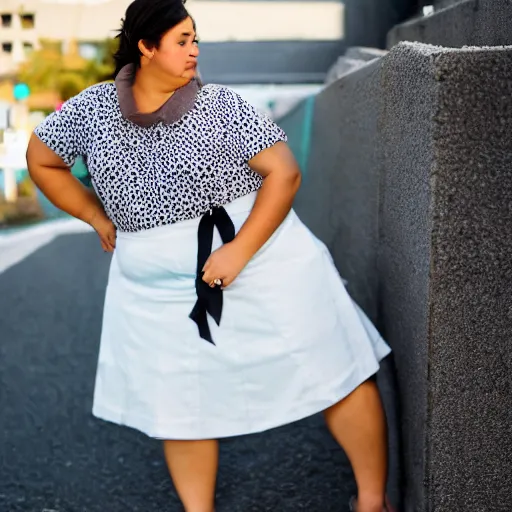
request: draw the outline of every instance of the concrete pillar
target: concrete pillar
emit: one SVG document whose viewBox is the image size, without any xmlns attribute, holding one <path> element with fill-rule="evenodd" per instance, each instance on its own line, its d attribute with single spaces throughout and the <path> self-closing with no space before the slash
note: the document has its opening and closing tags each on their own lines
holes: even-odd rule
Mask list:
<svg viewBox="0 0 512 512">
<path fill-rule="evenodd" d="M 453 49 L 401 42 L 388 55 L 350 73 L 330 85 L 316 98 L 311 152 L 305 181 L 297 199 L 296 209 L 303 220 L 328 245 L 352 295 L 376 322 L 394 350 L 398 381 L 405 485 L 404 512 L 509 511 L 512 492 L 512 344 L 511 340 L 512 238 L 512 47 Z"/>
<path fill-rule="evenodd" d="M 512 2 L 508 0 L 466 0 L 438 3 L 435 7 L 446 7 L 435 11 L 433 15 L 398 25 L 389 31 L 387 44 L 389 48 L 401 41 L 419 42 L 448 47 L 479 46 L 499 46 L 512 44 Z"/>
<path fill-rule="evenodd" d="M 512 358 L 510 296 L 512 285 L 512 112 L 511 106 L 512 85 L 512 48 L 479 48 L 451 49 L 403 43 L 389 52 L 383 73 L 382 145 L 384 162 L 381 195 L 379 265 L 384 330 L 394 349 L 398 372 L 405 453 L 406 512 L 510 511 L 512 491 Z"/>
</svg>

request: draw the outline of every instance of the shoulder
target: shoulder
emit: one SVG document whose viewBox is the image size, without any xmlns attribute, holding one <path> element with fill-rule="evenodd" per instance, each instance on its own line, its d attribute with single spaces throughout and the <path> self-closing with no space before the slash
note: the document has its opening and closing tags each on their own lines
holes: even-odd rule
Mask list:
<svg viewBox="0 0 512 512">
<path fill-rule="evenodd" d="M 226 86 L 215 84 L 208 84 L 202 86 L 199 92 L 197 105 L 197 112 L 201 115 L 206 115 L 210 120 L 223 126 L 230 125 L 235 117 L 237 117 L 238 107 L 238 99 L 235 92 Z"/>
<path fill-rule="evenodd" d="M 78 94 L 75 98 L 87 99 L 94 99 L 99 97 L 112 96 L 115 94 L 115 84 L 111 80 L 106 82 L 101 82 L 97 84 L 88 87 Z"/>
<path fill-rule="evenodd" d="M 228 87 L 220 84 L 209 83 L 201 87 L 201 91 L 206 95 L 216 98 L 236 94 L 235 91 Z"/>
<path fill-rule="evenodd" d="M 116 89 L 115 84 L 112 80 L 107 82 L 102 82 L 91 86 L 85 89 L 81 94 L 88 98 L 93 99 L 100 99 L 104 100 L 107 98 L 112 98 L 112 99 L 116 97 Z"/>
<path fill-rule="evenodd" d="M 226 86 L 215 84 L 209 84 L 202 87 L 202 100 L 210 113 L 219 115 L 223 120 L 230 122 L 234 120 L 247 119 L 255 119 L 263 115 L 257 109 L 234 90 Z"/>
<path fill-rule="evenodd" d="M 201 95 L 203 99 L 210 103 L 225 107 L 236 107 L 237 103 L 244 100 L 232 89 L 226 86 L 217 84 L 206 84 L 201 89 Z"/>
<path fill-rule="evenodd" d="M 96 84 L 85 89 L 75 96 L 66 101 L 61 108 L 63 112 L 71 113 L 75 112 L 80 114 L 93 113 L 99 106 L 103 107 L 113 105 L 116 100 L 115 87 L 114 83 L 108 82 L 105 82 Z"/>
</svg>

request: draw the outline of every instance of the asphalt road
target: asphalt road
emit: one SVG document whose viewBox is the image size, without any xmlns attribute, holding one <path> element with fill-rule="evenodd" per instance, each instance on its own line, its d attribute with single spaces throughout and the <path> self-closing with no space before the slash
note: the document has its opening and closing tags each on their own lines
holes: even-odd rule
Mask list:
<svg viewBox="0 0 512 512">
<path fill-rule="evenodd" d="M 0 275 L 0 508 L 0 512 L 175 512 L 182 511 L 165 467 L 160 443 L 136 431 L 97 420 L 91 414 L 93 388 L 103 302 L 110 256 L 102 252 L 94 233 L 61 236 Z M 346 512 L 349 497 L 355 489 L 352 473 L 345 456 L 329 435 L 319 415 L 300 422 L 261 434 L 222 441 L 218 491 L 218 512 Z"/>
</svg>

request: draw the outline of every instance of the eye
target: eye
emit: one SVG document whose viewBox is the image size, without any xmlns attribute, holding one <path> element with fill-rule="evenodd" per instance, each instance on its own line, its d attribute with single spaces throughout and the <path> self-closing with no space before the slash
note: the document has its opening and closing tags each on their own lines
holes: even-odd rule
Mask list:
<svg viewBox="0 0 512 512">
<path fill-rule="evenodd" d="M 193 44 L 198 45 L 199 45 L 199 39 L 195 39 L 193 42 Z"/>
</svg>

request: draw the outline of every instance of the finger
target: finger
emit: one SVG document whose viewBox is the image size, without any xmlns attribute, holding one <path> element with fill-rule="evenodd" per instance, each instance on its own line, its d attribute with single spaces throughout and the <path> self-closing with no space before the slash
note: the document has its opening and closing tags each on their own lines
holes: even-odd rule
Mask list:
<svg viewBox="0 0 512 512">
<path fill-rule="evenodd" d="M 221 289 L 223 290 L 232 284 L 232 283 L 234 279 L 226 277 L 226 278 L 222 280 L 223 285 L 222 283 Z"/>
<path fill-rule="evenodd" d="M 107 252 L 108 251 L 107 246 L 102 239 L 100 239 L 100 243 L 102 248 L 104 252 Z"/>
<path fill-rule="evenodd" d="M 208 259 L 203 267 L 202 271 L 205 272 L 210 268 L 211 264 L 211 263 L 210 259 Z"/>
<path fill-rule="evenodd" d="M 211 288 L 215 288 L 217 285 L 215 284 L 215 280 L 219 279 L 219 273 L 216 273 L 210 270 L 203 275 L 203 281 L 207 283 Z"/>
<path fill-rule="evenodd" d="M 202 276 L 202 280 L 208 284 L 210 284 L 213 280 L 214 278 L 211 272 L 204 272 Z"/>
<path fill-rule="evenodd" d="M 206 271 L 204 271 L 203 276 L 203 280 L 207 283 L 209 284 L 220 276 L 220 272 L 217 270 L 216 265 L 214 265 L 210 264 L 210 265 Z"/>
<path fill-rule="evenodd" d="M 215 287 L 219 286 L 221 290 L 222 289 L 224 288 L 224 283 L 227 281 L 226 278 L 217 278 L 212 281 L 213 286 L 211 285 L 209 286 Z M 220 284 L 218 284 L 218 279 L 220 280 Z M 216 280 L 217 282 L 217 283 L 215 282 Z"/>
<path fill-rule="evenodd" d="M 113 249 L 114 247 L 115 249 L 116 241 L 116 233 L 117 232 L 113 231 L 109 234 L 108 239 L 108 240 Z"/>
<path fill-rule="evenodd" d="M 109 239 L 107 238 L 103 238 L 103 242 L 106 248 L 107 252 L 112 252 L 114 248 L 111 243 Z"/>
</svg>

